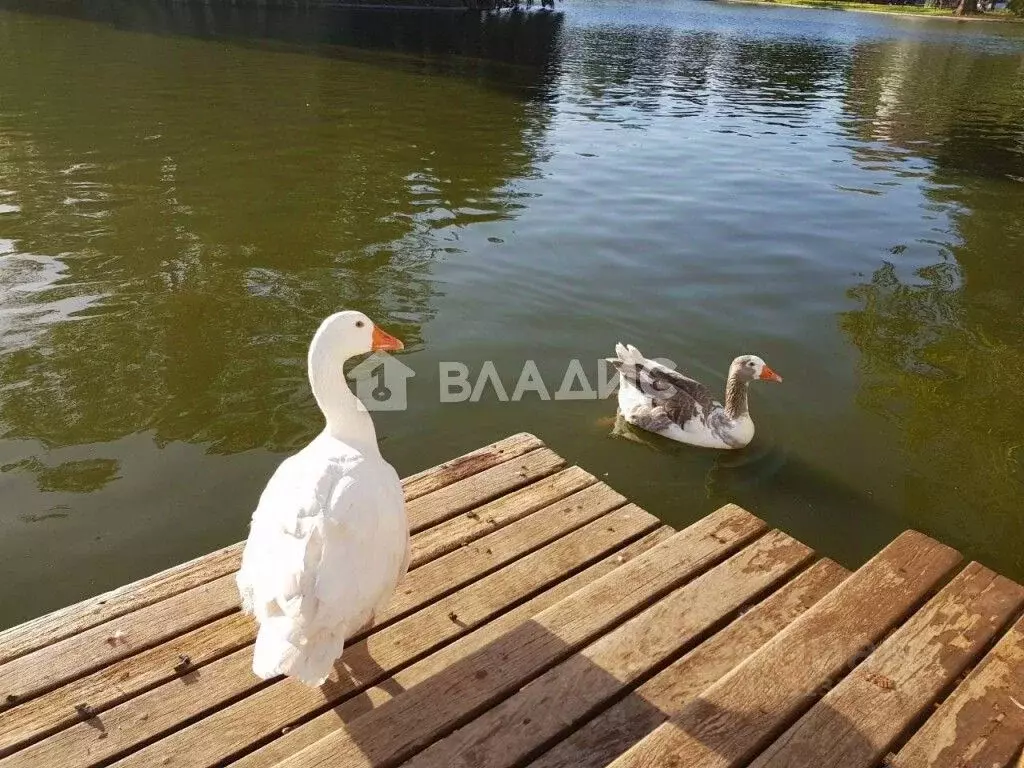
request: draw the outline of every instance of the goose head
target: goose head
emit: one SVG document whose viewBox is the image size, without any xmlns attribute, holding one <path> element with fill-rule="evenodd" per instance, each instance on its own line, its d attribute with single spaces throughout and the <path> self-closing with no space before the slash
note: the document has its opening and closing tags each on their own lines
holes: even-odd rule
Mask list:
<svg viewBox="0 0 1024 768">
<path fill-rule="evenodd" d="M 382 330 L 368 317 L 361 312 L 349 310 L 336 313 L 328 317 L 322 322 L 313 339 L 309 353 L 341 361 L 363 354 L 378 351 L 396 351 L 404 349 L 404 344 L 398 339 Z"/>
<path fill-rule="evenodd" d="M 769 381 L 781 383 L 783 379 L 759 357 L 754 355 L 742 355 L 734 360 L 730 367 L 729 377 L 747 383 L 757 380 Z"/>
</svg>

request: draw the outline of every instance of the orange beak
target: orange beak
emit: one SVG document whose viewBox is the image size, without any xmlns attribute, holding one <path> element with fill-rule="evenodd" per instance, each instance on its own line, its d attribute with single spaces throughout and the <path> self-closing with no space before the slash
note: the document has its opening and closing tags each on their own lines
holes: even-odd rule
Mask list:
<svg viewBox="0 0 1024 768">
<path fill-rule="evenodd" d="M 762 380 L 771 381 L 779 383 L 783 381 L 782 377 L 765 364 L 759 378 Z"/>
<path fill-rule="evenodd" d="M 371 347 L 372 351 L 398 351 L 404 349 L 404 343 L 396 338 L 385 332 L 375 325 L 372 334 L 372 343 Z"/>
</svg>

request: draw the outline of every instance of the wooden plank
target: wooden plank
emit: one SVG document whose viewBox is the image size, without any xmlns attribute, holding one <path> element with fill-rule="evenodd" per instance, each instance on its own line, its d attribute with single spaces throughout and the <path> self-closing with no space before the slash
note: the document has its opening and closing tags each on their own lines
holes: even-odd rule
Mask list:
<svg viewBox="0 0 1024 768">
<path fill-rule="evenodd" d="M 598 482 L 594 476 L 574 466 L 531 484 L 489 503 L 466 512 L 421 533 L 415 537 L 412 547 L 413 557 L 422 562 L 440 557 L 471 541 L 518 520 L 539 509 Z"/>
<path fill-rule="evenodd" d="M 471 576 L 476 577 L 492 571 L 613 509 L 625 503 L 625 498 L 602 483 L 587 487 L 525 519 L 520 520 L 483 537 L 440 558 L 427 563 L 417 570 L 415 582 L 407 580 L 399 588 L 385 611 L 376 619 L 379 626 L 408 613 L 414 605 L 420 604 L 425 597 L 436 598 L 450 593 Z M 453 574 L 463 575 L 461 581 L 453 580 Z"/>
<path fill-rule="evenodd" d="M 194 676 L 176 679 L 124 703 L 87 722 L 73 726 L 0 761 L 0 767 L 44 765 L 59 758 L 63 766 L 88 765 L 117 756 L 223 704 L 267 687 L 250 673 L 251 649 L 246 647 L 198 670 Z M 320 689 L 312 689 L 290 680 L 273 685 L 271 691 L 283 685 L 282 693 L 266 694 L 268 700 L 280 701 L 279 715 L 299 711 L 294 720 L 351 692 L 353 683 L 365 687 L 387 672 L 371 663 L 390 656 L 392 668 L 408 661 L 426 650 L 399 642 L 412 625 L 422 642 L 440 642 L 439 633 L 458 633 L 465 630 L 447 618 L 452 606 L 477 596 L 483 601 L 515 600 L 507 590 L 522 589 L 527 581 L 544 577 L 547 572 L 540 564 L 551 550 L 514 569 L 514 578 L 498 573 L 427 609 L 434 622 L 426 627 L 418 616 L 397 624 L 362 643 L 354 643 L 343 658 L 346 665 L 351 665 L 350 657 L 364 660 L 360 677 L 330 684 Z M 613 523 L 603 521 L 596 531 L 586 527 L 565 544 L 566 538 L 557 540 L 552 550 L 568 558 L 581 557 L 596 548 L 598 555 L 610 536 L 637 535 L 658 522 L 652 517 L 634 512 Z M 498 539 L 517 527 L 533 527 L 541 537 L 555 529 L 572 530 L 582 516 L 601 516 L 585 509 L 574 518 L 557 515 L 544 515 L 536 521 L 531 517 L 491 535 Z M 411 591 L 403 596 L 403 604 L 409 611 L 433 601 L 435 594 L 434 579 L 428 579 L 423 593 L 416 590 L 419 567 L 407 576 Z M 462 572 L 453 566 L 447 573 L 450 582 L 457 585 L 476 576 L 489 562 L 484 552 L 478 562 L 461 556 L 465 549 L 452 554 L 460 556 Z M 216 734 L 220 741 L 207 745 L 212 752 L 229 742 L 235 732 L 227 729 Z M 620 497 L 602 484 L 606 507 L 616 506 Z M 238 727 L 242 732 L 257 724 L 242 722 Z M 394 656 L 399 650 L 407 656 Z"/>
<path fill-rule="evenodd" d="M 8 753 L 13 745 L 39 738 L 80 719 L 67 700 L 74 697 L 74 706 L 85 701 L 97 713 L 139 692 L 176 676 L 174 669 L 179 654 L 188 655 L 196 667 L 253 641 L 253 628 L 248 621 L 228 623 L 238 634 L 232 635 L 220 626 L 208 633 L 192 633 L 184 646 L 169 655 L 157 645 L 139 661 L 130 656 L 158 636 L 161 642 L 182 647 L 177 640 L 167 641 L 183 629 L 176 621 L 178 605 L 188 605 L 184 618 L 223 616 L 226 611 L 237 608 L 237 595 L 230 575 L 215 585 L 206 585 L 134 614 L 97 627 L 78 638 L 72 638 L 37 652 L 41 658 L 59 654 L 67 668 L 53 669 L 53 674 L 61 673 L 67 691 L 58 688 L 45 697 L 24 703 L 0 723 L 0 755 Z M 605 486 L 594 487 L 595 478 L 576 468 L 531 485 L 483 507 L 480 515 L 472 511 L 413 537 L 411 566 L 416 569 L 437 551 L 463 546 L 513 520 L 518 520 L 579 487 L 591 487 L 591 493 L 578 499 L 578 503 L 593 503 L 599 495 L 603 504 L 626 501 Z M 390 612 L 378 619 L 380 624 L 407 610 L 406 599 L 423 602 L 427 580 L 432 579 L 436 596 L 449 581 L 445 569 L 458 568 L 461 561 L 475 556 L 481 566 L 489 558 L 493 568 L 521 552 L 519 540 L 511 543 L 492 533 L 488 543 L 499 538 L 498 555 L 480 557 L 471 551 L 461 552 L 422 576 L 407 579 L 403 588 L 409 596 L 400 596 Z M 6 673 L 23 674 L 30 664 L 37 664 L 36 656 L 28 656 L 0 669 L 0 681 Z M 120 658 L 123 663 L 115 663 L 116 672 L 101 668 L 76 682 L 73 678 L 89 671 L 82 662 L 86 659 L 97 663 L 116 662 Z M 112 689 L 102 684 L 129 669 L 131 682 Z M 98 637 L 103 639 L 103 657 L 76 649 L 96 647 Z M 131 630 L 128 621 L 142 621 L 148 631 L 140 633 Z M 152 614 L 160 614 L 165 620 L 155 625 L 147 618 Z M 419 539 L 429 537 L 426 548 L 419 546 Z M 209 645 L 209 637 L 215 637 L 220 646 Z M 539 527 L 530 531 L 536 535 L 547 529 Z M 115 642 L 108 641 L 120 633 L 124 634 Z M 416 578 L 423 578 L 417 589 Z"/>
<path fill-rule="evenodd" d="M 408 477 L 403 480 L 406 501 L 408 502 L 502 463 L 516 458 L 536 449 L 544 447 L 543 442 L 530 433 L 519 433 Z"/>
<path fill-rule="evenodd" d="M 15 695 L 18 701 L 25 701 L 46 691 L 237 610 L 238 598 L 234 575 L 229 574 L 185 592 L 150 605 L 130 614 L 100 625 L 22 656 L 0 667 L 0 697 Z"/>
<path fill-rule="evenodd" d="M 98 625 L 234 572 L 239 567 L 242 546 L 240 542 L 140 580 L 0 632 L 0 665 L 4 663 Z M 406 478 L 403 482 L 407 502 L 417 499 L 450 484 L 544 446 L 534 435 L 521 433 Z"/>
<path fill-rule="evenodd" d="M 405 764 L 409 768 L 511 768 L 549 744 L 630 688 L 641 678 L 669 662 L 674 656 L 692 646 L 745 605 L 785 580 L 813 557 L 811 549 L 779 531 L 772 531 L 709 571 L 670 594 L 531 682 L 524 688 L 451 735 L 436 742 Z"/>
<path fill-rule="evenodd" d="M 1021 618 L 996 644 L 980 663 L 934 713 L 889 764 L 894 768 L 1010 768 L 1024 746 L 1024 618 Z"/>
<path fill-rule="evenodd" d="M 254 743 L 279 733 L 282 729 L 384 679 L 398 669 L 487 622 L 516 603 L 635 538 L 659 526 L 657 519 L 635 508 L 609 513 L 571 534 L 538 551 L 352 646 L 344 658 L 345 671 L 338 681 L 317 691 L 292 680 L 284 680 L 255 694 L 116 763 L 120 768 L 158 766 L 176 755 L 188 754 L 188 764 L 194 768 L 216 765 Z"/>
<path fill-rule="evenodd" d="M 613 763 L 616 768 L 646 766 L 700 768 L 730 768 L 744 765 L 823 694 L 823 687 L 844 675 L 866 653 L 921 602 L 960 563 L 959 553 L 917 532 L 907 531 L 748 659 Z"/>
<path fill-rule="evenodd" d="M 179 676 L 176 666 L 182 657 L 188 657 L 192 668 L 197 669 L 252 642 L 255 637 L 255 628 L 251 619 L 236 612 L 141 653 L 121 660 L 39 697 L 0 716 L 0 757 L 6 756 L 17 749 L 77 723 L 82 719 L 75 707 L 86 705 L 91 712 L 100 713 L 134 696 Z"/>
<path fill-rule="evenodd" d="M 316 766 L 369 766 L 394 765 L 433 741 L 444 736 L 563 659 L 583 645 L 612 628 L 669 591 L 717 563 L 765 531 L 764 523 L 736 506 L 729 506 L 711 515 L 535 616 L 482 649 L 324 738 L 281 763 L 288 768 L 312 768 Z"/>
<path fill-rule="evenodd" d="M 875 768 L 901 735 L 931 711 L 932 705 L 953 681 L 980 657 L 990 642 L 1024 604 L 1024 588 L 973 562 L 910 620 L 890 636 L 884 643 L 751 764 L 751 768 L 818 768 L 824 764 L 850 768 Z"/>
<path fill-rule="evenodd" d="M 841 582 L 850 573 L 831 560 L 823 559 L 637 689 L 634 693 L 599 715 L 530 764 L 531 768 L 603 768 L 743 661 Z"/>
<path fill-rule="evenodd" d="M 97 714 L 137 694 L 178 676 L 174 668 L 180 656 L 188 656 L 194 669 L 254 641 L 255 629 L 251 621 L 239 616 L 227 616 L 198 629 L 160 644 L 142 653 L 127 657 L 16 707 L 0 720 L 0 756 L 6 755 L 19 745 L 37 740 L 80 720 L 75 707 L 84 702 Z M 464 546 L 571 494 L 575 490 L 596 484 L 596 478 L 575 467 L 535 483 L 489 504 L 412 537 L 411 569 L 418 568 L 440 552 Z M 620 504 L 624 499 L 602 485 L 604 495 Z M 120 620 L 111 623 L 105 636 L 109 637 L 122 626 Z M 193 591 L 189 602 L 200 603 L 205 595 Z M 458 570 L 458 557 L 446 562 L 445 568 Z M 504 552 L 520 551 L 506 543 L 499 548 Z M 555 507 L 550 514 L 565 515 L 565 507 Z M 535 534 L 546 530 L 541 526 L 531 531 Z M 592 500 L 592 496 L 577 501 Z"/>
<path fill-rule="evenodd" d="M 0 632 L 0 664 L 4 664 L 39 649 L 111 620 L 234 572 L 239 566 L 243 544 L 237 543 L 148 577 Z M 0 695 L 1 709 L 4 696 Z"/>
<path fill-rule="evenodd" d="M 535 615 L 629 560 L 670 537 L 675 532 L 667 526 L 661 526 L 650 534 L 620 550 L 614 552 L 594 565 L 562 581 L 475 631 L 397 673 L 392 677 L 306 723 L 285 733 L 281 737 L 232 764 L 232 768 L 269 768 L 340 727 L 340 723 L 348 723 L 480 649 Z"/>
<path fill-rule="evenodd" d="M 567 462 L 549 449 L 541 448 L 463 479 L 408 502 L 406 508 L 411 531 L 415 533 L 490 501 L 557 471 L 563 468 Z"/>
</svg>

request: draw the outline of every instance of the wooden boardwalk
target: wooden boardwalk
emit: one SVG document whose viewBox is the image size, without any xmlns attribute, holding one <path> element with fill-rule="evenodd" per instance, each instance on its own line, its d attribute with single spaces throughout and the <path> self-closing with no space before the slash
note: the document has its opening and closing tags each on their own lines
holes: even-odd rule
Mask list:
<svg viewBox="0 0 1024 768">
<path fill-rule="evenodd" d="M 414 544 L 412 566 L 385 616 L 347 649 L 330 682 L 315 690 L 291 680 L 260 681 L 250 671 L 254 624 L 239 613 L 233 575 L 242 548 L 234 546 L 0 633 L 0 768 L 287 766 L 406 766 L 418 768 L 584 768 L 600 766 L 808 768 L 1015 768 L 1024 740 L 1024 589 L 920 533 L 907 531 L 853 574 L 736 506 L 725 507 L 677 533 L 578 467 L 571 467 L 533 436 L 520 434 L 404 480 Z"/>
</svg>

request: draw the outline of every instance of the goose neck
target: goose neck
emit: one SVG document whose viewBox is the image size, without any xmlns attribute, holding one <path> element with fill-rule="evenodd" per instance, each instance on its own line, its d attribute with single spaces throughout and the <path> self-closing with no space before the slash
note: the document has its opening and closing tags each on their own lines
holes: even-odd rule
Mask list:
<svg viewBox="0 0 1024 768">
<path fill-rule="evenodd" d="M 749 415 L 748 396 L 748 383 L 740 380 L 735 372 L 731 372 L 728 379 L 726 387 L 725 408 L 726 414 L 729 418 L 734 419 Z"/>
</svg>

